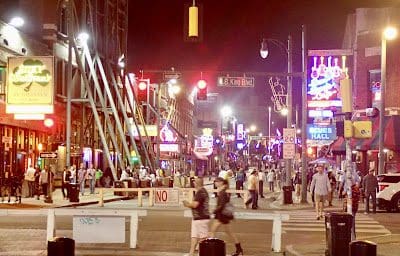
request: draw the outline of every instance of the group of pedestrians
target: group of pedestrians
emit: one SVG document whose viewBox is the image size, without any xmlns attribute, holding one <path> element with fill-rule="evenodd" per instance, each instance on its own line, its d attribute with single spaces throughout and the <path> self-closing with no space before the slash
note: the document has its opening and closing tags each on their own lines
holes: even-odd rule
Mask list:
<svg viewBox="0 0 400 256">
<path fill-rule="evenodd" d="M 27 183 L 28 187 L 28 197 L 33 198 L 36 194 L 36 198 L 39 200 L 40 199 L 40 195 L 43 195 L 44 199 L 48 197 L 54 181 L 54 174 L 46 164 L 42 171 L 38 165 L 37 169 L 32 167 L 34 166 L 30 165 L 29 166 L 25 172 L 24 177 Z"/>
<path fill-rule="evenodd" d="M 356 239 L 355 222 L 356 215 L 359 209 L 360 200 L 363 195 L 365 198 L 365 209 L 364 214 L 370 214 L 370 200 L 372 203 L 372 212 L 376 214 L 376 194 L 378 186 L 378 182 L 377 177 L 374 175 L 375 171 L 372 167 L 364 177 L 360 177 L 351 164 L 346 164 L 345 170 L 341 176 L 339 176 L 339 182 L 338 187 L 339 199 L 344 198 L 343 206 L 344 210 L 352 215 L 352 240 Z M 324 173 L 324 165 L 318 165 L 315 167 L 316 171 L 312 178 L 310 189 L 313 193 L 313 199 L 315 203 L 316 218 L 319 220 L 323 217 L 324 204 L 325 200 L 329 202 L 329 206 L 332 206 L 332 199 L 334 195 L 333 191 L 334 191 L 337 184 L 335 177 L 332 172 Z"/>
<path fill-rule="evenodd" d="M 80 163 L 78 171 L 75 164 L 69 168 L 65 167 L 62 174 L 62 186 L 61 188 L 64 199 L 68 199 L 70 193 L 71 185 L 75 184 L 79 184 L 79 190 L 82 196 L 85 194 L 85 188 L 87 183 L 89 186 L 90 194 L 95 194 L 95 187 L 100 185 L 100 180 L 104 173 L 98 168 L 94 168 L 94 164 L 90 164 L 88 168 L 85 168 L 84 163 Z"/>
<path fill-rule="evenodd" d="M 230 201 L 230 196 L 226 191 L 229 187 L 228 180 L 218 176 L 215 180 L 218 192 L 217 195 L 217 205 L 214 211 L 215 218 L 213 222 L 210 224 L 211 215 L 209 209 L 209 197 L 208 193 L 204 187 L 202 178 L 195 178 L 195 187 L 196 191 L 192 202 L 185 201 L 183 202 L 184 206 L 191 208 L 193 217 L 191 225 L 191 244 L 188 256 L 193 256 L 198 243 L 210 237 L 214 237 L 216 232 L 220 227 L 224 227 L 226 234 L 234 241 L 236 249 L 232 256 L 236 256 L 243 255 L 243 250 L 239 240 L 232 230 L 231 222 L 234 218 L 233 213 L 233 207 Z"/>
</svg>

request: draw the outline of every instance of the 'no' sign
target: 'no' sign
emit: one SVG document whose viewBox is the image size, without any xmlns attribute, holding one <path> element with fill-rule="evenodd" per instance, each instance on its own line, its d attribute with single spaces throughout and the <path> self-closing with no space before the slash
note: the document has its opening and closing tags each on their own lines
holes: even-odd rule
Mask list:
<svg viewBox="0 0 400 256">
<path fill-rule="evenodd" d="M 179 205 L 179 190 L 175 189 L 159 188 L 160 189 L 155 189 L 155 205 L 169 205 L 174 206 Z"/>
</svg>

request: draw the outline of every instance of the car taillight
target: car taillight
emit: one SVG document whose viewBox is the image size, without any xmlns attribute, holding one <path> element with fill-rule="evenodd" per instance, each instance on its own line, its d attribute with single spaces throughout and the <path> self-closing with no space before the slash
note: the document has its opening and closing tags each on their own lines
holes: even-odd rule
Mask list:
<svg viewBox="0 0 400 256">
<path fill-rule="evenodd" d="M 379 187 L 379 191 L 383 191 L 387 186 L 388 188 L 388 185 L 380 185 Z"/>
</svg>

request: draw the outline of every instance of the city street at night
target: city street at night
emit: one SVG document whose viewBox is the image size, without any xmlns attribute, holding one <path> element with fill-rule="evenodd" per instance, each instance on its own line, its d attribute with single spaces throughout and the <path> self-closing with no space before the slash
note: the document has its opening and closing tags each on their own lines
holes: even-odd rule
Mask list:
<svg viewBox="0 0 400 256">
<path fill-rule="evenodd" d="M 400 256 L 400 133 L 396 131 L 400 124 L 400 0 L 339 0 L 335 1 L 299 0 L 45 0 L 0 0 L 0 256 L 73 256 L 77 255 L 198 256 L 253 256 L 276 255 L 307 256 Z"/>
</svg>

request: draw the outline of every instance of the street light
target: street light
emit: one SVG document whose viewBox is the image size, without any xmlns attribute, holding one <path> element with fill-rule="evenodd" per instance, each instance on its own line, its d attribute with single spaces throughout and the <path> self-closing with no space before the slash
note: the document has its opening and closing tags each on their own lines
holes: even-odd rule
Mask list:
<svg viewBox="0 0 400 256">
<path fill-rule="evenodd" d="M 255 132 L 257 128 L 256 125 L 255 126 L 254 124 L 250 126 L 250 130 L 251 132 Z"/>
<path fill-rule="evenodd" d="M 292 76 L 291 78 L 292 70 L 292 39 L 290 34 L 287 41 L 287 46 L 282 42 L 278 40 L 274 39 L 263 39 L 260 50 L 260 54 L 262 58 L 266 58 L 269 52 L 268 47 L 268 43 L 273 44 L 278 47 L 282 50 L 287 54 L 287 74 L 288 72 L 287 81 L 287 123 L 286 128 L 292 128 Z M 291 173 L 292 163 L 291 159 L 286 159 L 285 162 L 286 175 L 285 185 L 290 186 L 291 181 L 290 176 L 291 178 Z"/>
<path fill-rule="evenodd" d="M 10 21 L 9 24 L 14 27 L 19 28 L 17 27 L 22 27 L 24 24 L 24 19 L 22 17 L 16 16 L 17 17 L 13 17 Z"/>
<path fill-rule="evenodd" d="M 385 160 L 384 155 L 384 127 L 385 105 L 385 101 L 386 79 L 386 56 L 387 58 L 386 48 L 387 40 L 392 40 L 396 38 L 397 34 L 397 29 L 393 27 L 389 26 L 390 27 L 385 28 L 382 34 L 381 39 L 381 84 L 380 86 L 381 90 L 380 94 L 381 94 L 380 100 L 379 125 L 379 166 L 378 170 L 379 174 L 384 174 L 384 164 Z"/>
</svg>

